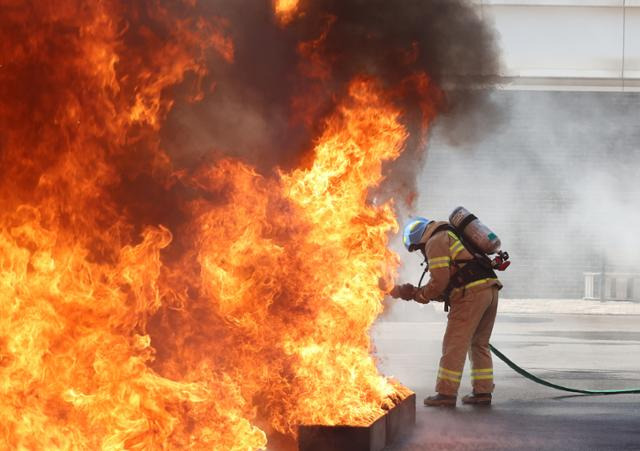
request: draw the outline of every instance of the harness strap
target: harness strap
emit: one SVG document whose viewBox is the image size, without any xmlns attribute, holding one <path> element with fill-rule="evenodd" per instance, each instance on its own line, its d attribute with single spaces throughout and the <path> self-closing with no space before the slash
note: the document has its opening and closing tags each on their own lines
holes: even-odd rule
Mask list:
<svg viewBox="0 0 640 451">
<path fill-rule="evenodd" d="M 444 309 L 447 313 L 450 308 L 450 295 L 456 289 L 462 288 L 464 289 L 473 287 L 492 279 L 497 279 L 497 276 L 490 264 L 491 263 L 480 261 L 481 257 L 472 252 L 473 258 L 465 260 L 452 260 L 452 264 L 459 268 L 456 272 L 450 279 L 449 283 L 443 293 Z M 445 230 L 452 233 L 462 244 L 468 251 L 468 245 L 461 237 L 461 231 L 471 222 L 477 218 L 473 215 L 469 215 L 460 225 L 458 230 L 450 224 L 443 224 L 437 227 L 432 234 L 432 237 L 437 233 Z M 428 269 L 428 263 L 424 275 Z"/>
</svg>

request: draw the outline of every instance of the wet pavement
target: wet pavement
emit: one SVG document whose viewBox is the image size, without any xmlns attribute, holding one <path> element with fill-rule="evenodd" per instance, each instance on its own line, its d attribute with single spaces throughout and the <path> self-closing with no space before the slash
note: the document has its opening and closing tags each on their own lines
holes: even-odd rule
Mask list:
<svg viewBox="0 0 640 451">
<path fill-rule="evenodd" d="M 439 311 L 426 322 L 381 322 L 372 330 L 381 369 L 386 375 L 392 375 L 416 392 L 418 399 L 416 427 L 412 434 L 393 446 L 392 450 L 422 450 L 426 449 L 473 450 L 517 449 L 526 450 L 640 450 L 640 394 L 608 396 L 585 396 L 554 390 L 534 383 L 517 374 L 494 356 L 496 390 L 492 407 L 459 406 L 454 409 L 423 407 L 421 399 L 433 393 L 446 317 Z M 498 317 L 491 343 L 519 365 L 538 376 L 555 383 L 577 388 L 596 389 L 640 388 L 640 316 L 504 314 Z M 466 366 L 460 396 L 470 391 L 469 371 Z"/>
</svg>

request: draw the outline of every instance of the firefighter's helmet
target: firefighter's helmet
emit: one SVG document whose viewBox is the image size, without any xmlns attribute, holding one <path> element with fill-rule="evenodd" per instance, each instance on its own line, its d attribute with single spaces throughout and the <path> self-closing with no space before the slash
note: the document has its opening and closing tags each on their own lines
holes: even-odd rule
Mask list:
<svg viewBox="0 0 640 451">
<path fill-rule="evenodd" d="M 403 235 L 403 243 L 407 250 L 410 252 L 416 251 L 421 243 L 422 237 L 428 225 L 434 221 L 421 217 L 413 218 L 405 225 Z"/>
</svg>

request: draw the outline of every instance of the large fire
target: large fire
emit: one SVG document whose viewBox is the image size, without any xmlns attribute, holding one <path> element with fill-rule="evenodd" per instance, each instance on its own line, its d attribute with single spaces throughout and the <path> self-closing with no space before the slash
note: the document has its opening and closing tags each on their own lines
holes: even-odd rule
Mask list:
<svg viewBox="0 0 640 451">
<path fill-rule="evenodd" d="M 390 282 L 399 260 L 387 247 L 389 234 L 398 230 L 391 202 L 372 203 L 369 192 L 383 181 L 383 163 L 399 157 L 408 136 L 392 94 L 372 77 L 356 77 L 315 140 L 311 160 L 303 167 L 267 177 L 237 159 L 220 158 L 203 163 L 194 172 L 177 169 L 161 146 L 160 131 L 173 104 L 171 87 L 189 82 L 193 102 L 207 95 L 205 55 L 213 53 L 219 64 L 234 64 L 234 47 L 224 17 L 202 18 L 179 13 L 194 2 L 52 2 L 2 0 L 0 55 L 0 283 L 0 447 L 15 449 L 261 449 L 272 431 L 292 436 L 298 424 L 366 424 L 407 393 L 406 389 L 377 372 L 368 331 L 382 309 L 381 278 Z M 119 191 L 118 186 L 149 180 L 175 197 L 186 220 L 178 225 L 139 222 L 135 212 L 165 208 L 157 199 Z M 280 0 L 274 5 L 288 15 L 298 2 Z"/>
</svg>

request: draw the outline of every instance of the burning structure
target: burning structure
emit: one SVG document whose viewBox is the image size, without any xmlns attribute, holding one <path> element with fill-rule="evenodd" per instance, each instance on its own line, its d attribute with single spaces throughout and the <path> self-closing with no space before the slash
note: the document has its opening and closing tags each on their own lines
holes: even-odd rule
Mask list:
<svg viewBox="0 0 640 451">
<path fill-rule="evenodd" d="M 479 80 L 465 76 L 456 93 L 442 90 L 449 75 L 495 72 L 490 36 L 466 2 L 315 1 L 217 0 L 58 2 L 1 0 L 0 33 L 0 388 L 3 397 L 0 442 L 3 448 L 55 449 L 266 448 L 269 437 L 294 437 L 299 424 L 367 424 L 409 392 L 377 371 L 367 330 L 382 310 L 381 277 L 389 286 L 399 260 L 388 248 L 389 233 L 397 229 L 392 194 L 399 199 L 410 197 L 413 173 L 430 123 L 440 109 L 464 110 L 482 95 L 464 86 Z"/>
</svg>

